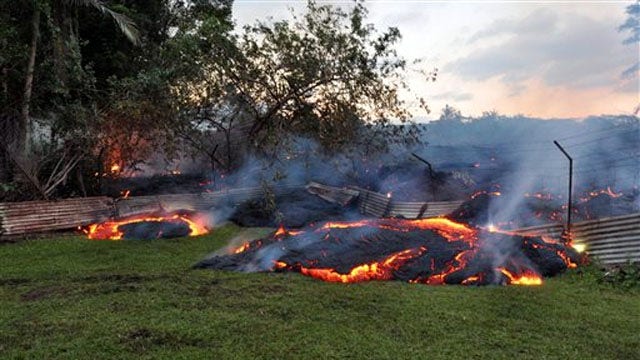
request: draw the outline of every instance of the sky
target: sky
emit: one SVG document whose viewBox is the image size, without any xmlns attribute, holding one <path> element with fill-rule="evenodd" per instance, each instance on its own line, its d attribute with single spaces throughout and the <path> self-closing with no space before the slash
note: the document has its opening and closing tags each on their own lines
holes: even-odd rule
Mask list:
<svg viewBox="0 0 640 360">
<path fill-rule="evenodd" d="M 364 2 L 369 11 L 368 21 L 381 31 L 391 26 L 398 27 L 403 37 L 397 47 L 399 55 L 409 60 L 421 59 L 421 70 L 439 69 L 436 82 L 430 82 L 419 76 L 408 76 L 412 94 L 405 94 L 407 100 L 424 96 L 432 111 L 428 115 L 415 110 L 414 115 L 431 119 L 438 117 L 442 108 L 447 104 L 461 110 L 464 115 L 477 116 L 492 110 L 508 115 L 519 114 L 544 118 L 582 118 L 590 115 L 613 114 L 631 114 L 640 102 L 640 80 L 637 73 L 623 77 L 624 71 L 639 61 L 640 53 L 638 44 L 622 44 L 630 34 L 618 31 L 619 26 L 626 20 L 625 8 L 634 1 L 463 1 L 370 0 Z M 291 18 L 290 8 L 299 13 L 304 11 L 306 1 L 234 0 L 233 14 L 237 27 L 271 17 L 276 20 Z M 351 1 L 317 1 L 347 8 Z"/>
</svg>

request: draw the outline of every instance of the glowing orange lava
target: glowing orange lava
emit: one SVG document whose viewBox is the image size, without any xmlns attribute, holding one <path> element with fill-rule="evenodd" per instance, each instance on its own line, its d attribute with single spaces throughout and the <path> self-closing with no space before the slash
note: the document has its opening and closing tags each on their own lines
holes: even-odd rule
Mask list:
<svg viewBox="0 0 640 360">
<path fill-rule="evenodd" d="M 146 222 L 155 222 L 184 223 L 189 227 L 190 231 L 189 236 L 196 236 L 208 233 L 209 229 L 195 220 L 184 214 L 179 214 L 174 214 L 149 216 L 151 215 L 143 215 L 135 216 L 119 220 L 113 220 L 90 225 L 83 230 L 89 239 L 100 240 L 121 240 L 124 234 L 120 229 L 121 226 L 135 223 Z"/>
<path fill-rule="evenodd" d="M 327 268 L 308 268 L 300 265 L 300 272 L 304 275 L 330 282 L 334 282 L 349 283 L 376 280 L 388 280 L 392 278 L 393 271 L 397 269 L 407 261 L 422 254 L 427 249 L 422 247 L 417 249 L 409 249 L 393 254 L 382 261 L 359 265 L 355 267 L 347 274 L 342 274 L 333 269 Z M 275 263 L 275 267 L 279 269 L 285 268 L 289 265 L 281 261 Z"/>
<path fill-rule="evenodd" d="M 234 254 L 238 254 L 243 252 L 249 249 L 250 247 L 250 243 L 246 242 L 248 243 L 244 243 L 244 244 L 233 251 Z"/>
<path fill-rule="evenodd" d="M 303 231 L 299 231 L 289 230 L 285 229 L 283 225 L 280 225 L 280 226 L 274 234 L 274 236 L 283 236 L 287 235 L 291 236 L 295 236 L 300 234 L 304 232 Z"/>
<path fill-rule="evenodd" d="M 307 276 L 329 282 L 347 283 L 382 280 L 390 280 L 402 278 L 405 267 L 420 266 L 426 267 L 418 275 L 405 281 L 430 285 L 453 284 L 471 285 L 503 282 L 510 285 L 542 285 L 542 277 L 535 269 L 518 262 L 508 265 L 491 265 L 483 271 L 476 266 L 485 262 L 486 251 L 480 237 L 481 230 L 443 217 L 420 219 L 403 219 L 391 218 L 328 222 L 302 230 L 292 232 L 281 226 L 273 234 L 273 242 L 296 241 L 288 236 L 303 234 L 313 235 L 322 240 L 330 239 L 340 243 L 338 236 L 345 234 L 331 229 L 345 229 L 369 227 L 394 231 L 406 231 L 428 230 L 436 232 L 444 240 L 455 244 L 456 250 L 446 262 L 443 258 L 429 257 L 426 246 L 414 247 L 369 261 L 354 264 L 346 268 L 327 266 L 317 266 L 318 260 L 328 256 L 325 250 L 319 248 L 318 253 L 319 258 L 310 257 L 303 260 L 287 260 L 283 258 L 273 261 L 271 271 L 295 271 Z M 565 264 L 567 269 L 578 266 L 566 250 L 567 242 L 544 236 L 520 239 L 530 248 L 554 252 Z M 245 243 L 233 251 L 236 254 L 259 248 L 263 243 Z M 516 236 L 524 235 L 507 230 L 502 230 L 496 227 L 489 227 L 491 232 Z M 357 233 L 348 236 L 362 236 Z M 474 268 L 472 274 L 466 271 Z"/>
<path fill-rule="evenodd" d="M 447 218 L 440 217 L 436 218 L 431 218 L 407 220 L 403 219 L 391 219 L 363 220 L 351 222 L 328 222 L 315 231 L 334 229 L 358 228 L 367 226 L 384 228 L 397 231 L 408 231 L 413 229 L 430 230 L 436 231 L 450 241 L 457 241 L 462 240 L 472 242 L 477 238 L 477 231 L 464 224 L 455 222 Z"/>
<path fill-rule="evenodd" d="M 590 200 L 595 197 L 602 195 L 606 195 L 612 198 L 618 198 L 624 195 L 623 194 L 622 192 L 617 193 L 614 191 L 608 186 L 606 189 L 596 190 L 591 191 L 589 192 L 584 196 L 580 197 L 580 202 L 586 202 Z"/>
<path fill-rule="evenodd" d="M 474 199 L 479 196 L 485 194 L 483 195 L 496 196 L 500 196 L 503 194 L 499 191 L 495 191 L 491 192 L 484 190 L 480 190 L 482 191 L 477 191 L 470 196 L 470 199 Z"/>
<path fill-rule="evenodd" d="M 508 280 L 508 284 L 513 285 L 542 285 L 542 279 L 539 275 L 532 272 L 526 272 L 522 274 L 518 275 L 514 274 L 505 268 L 500 267 L 496 269 L 498 269 L 502 274 L 506 276 Z"/>
</svg>

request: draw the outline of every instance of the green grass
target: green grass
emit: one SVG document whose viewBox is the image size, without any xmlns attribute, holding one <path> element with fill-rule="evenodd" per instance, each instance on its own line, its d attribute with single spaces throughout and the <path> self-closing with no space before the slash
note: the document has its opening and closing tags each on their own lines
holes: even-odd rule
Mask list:
<svg viewBox="0 0 640 360">
<path fill-rule="evenodd" d="M 296 274 L 246 274 L 189 269 L 191 265 L 222 245 L 240 231 L 236 226 L 224 226 L 211 235 L 198 238 L 150 241 L 99 242 L 76 238 L 25 241 L 0 246 L 0 358 L 154 358 L 263 359 L 300 358 L 536 359 L 640 359 L 640 290 L 623 291 L 595 283 L 589 276 L 575 273 L 549 280 L 542 287 L 474 287 L 446 286 L 434 287 L 393 282 L 380 282 L 344 285 L 325 283 Z"/>
</svg>

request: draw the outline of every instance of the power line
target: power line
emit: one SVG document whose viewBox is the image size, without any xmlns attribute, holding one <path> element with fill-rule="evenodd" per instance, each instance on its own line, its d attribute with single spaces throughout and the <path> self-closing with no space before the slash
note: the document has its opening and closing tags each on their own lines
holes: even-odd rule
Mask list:
<svg viewBox="0 0 640 360">
<path fill-rule="evenodd" d="M 575 147 L 583 146 L 585 144 L 589 144 L 595 142 L 596 142 L 610 138 L 615 136 L 619 136 L 621 134 L 610 134 L 610 135 L 594 138 L 589 140 L 573 144 L 568 145 L 568 146 Z M 639 134 L 639 139 L 640 137 L 640 132 Z"/>
<path fill-rule="evenodd" d="M 612 126 L 607 128 L 594 131 L 586 130 L 582 132 L 565 137 L 557 139 L 558 141 L 576 138 L 578 137 L 582 137 L 586 135 L 591 135 L 601 133 L 605 133 L 611 131 L 626 130 L 627 127 L 637 126 L 638 124 L 633 123 L 631 124 L 614 125 Z"/>
</svg>

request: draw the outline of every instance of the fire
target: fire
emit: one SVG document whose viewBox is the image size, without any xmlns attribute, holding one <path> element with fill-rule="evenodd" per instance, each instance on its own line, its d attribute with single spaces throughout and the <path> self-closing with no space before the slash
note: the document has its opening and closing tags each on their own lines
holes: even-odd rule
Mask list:
<svg viewBox="0 0 640 360">
<path fill-rule="evenodd" d="M 523 274 L 517 275 L 502 267 L 497 268 L 501 273 L 507 277 L 508 284 L 515 285 L 542 285 L 542 279 L 539 275 L 529 271 L 525 271 Z"/>
<path fill-rule="evenodd" d="M 116 174 L 120 172 L 121 168 L 119 164 L 115 163 L 111 165 L 110 169 L 111 173 Z"/>
<path fill-rule="evenodd" d="M 117 220 L 112 220 L 100 223 L 88 225 L 83 231 L 89 239 L 100 240 L 121 240 L 124 235 L 120 227 L 124 225 L 143 222 L 151 222 L 184 223 L 190 228 L 189 236 L 196 236 L 208 233 L 209 229 L 192 218 L 185 214 L 175 213 L 166 215 L 140 215 Z M 156 237 L 159 237 L 163 234 L 159 233 Z"/>
</svg>

